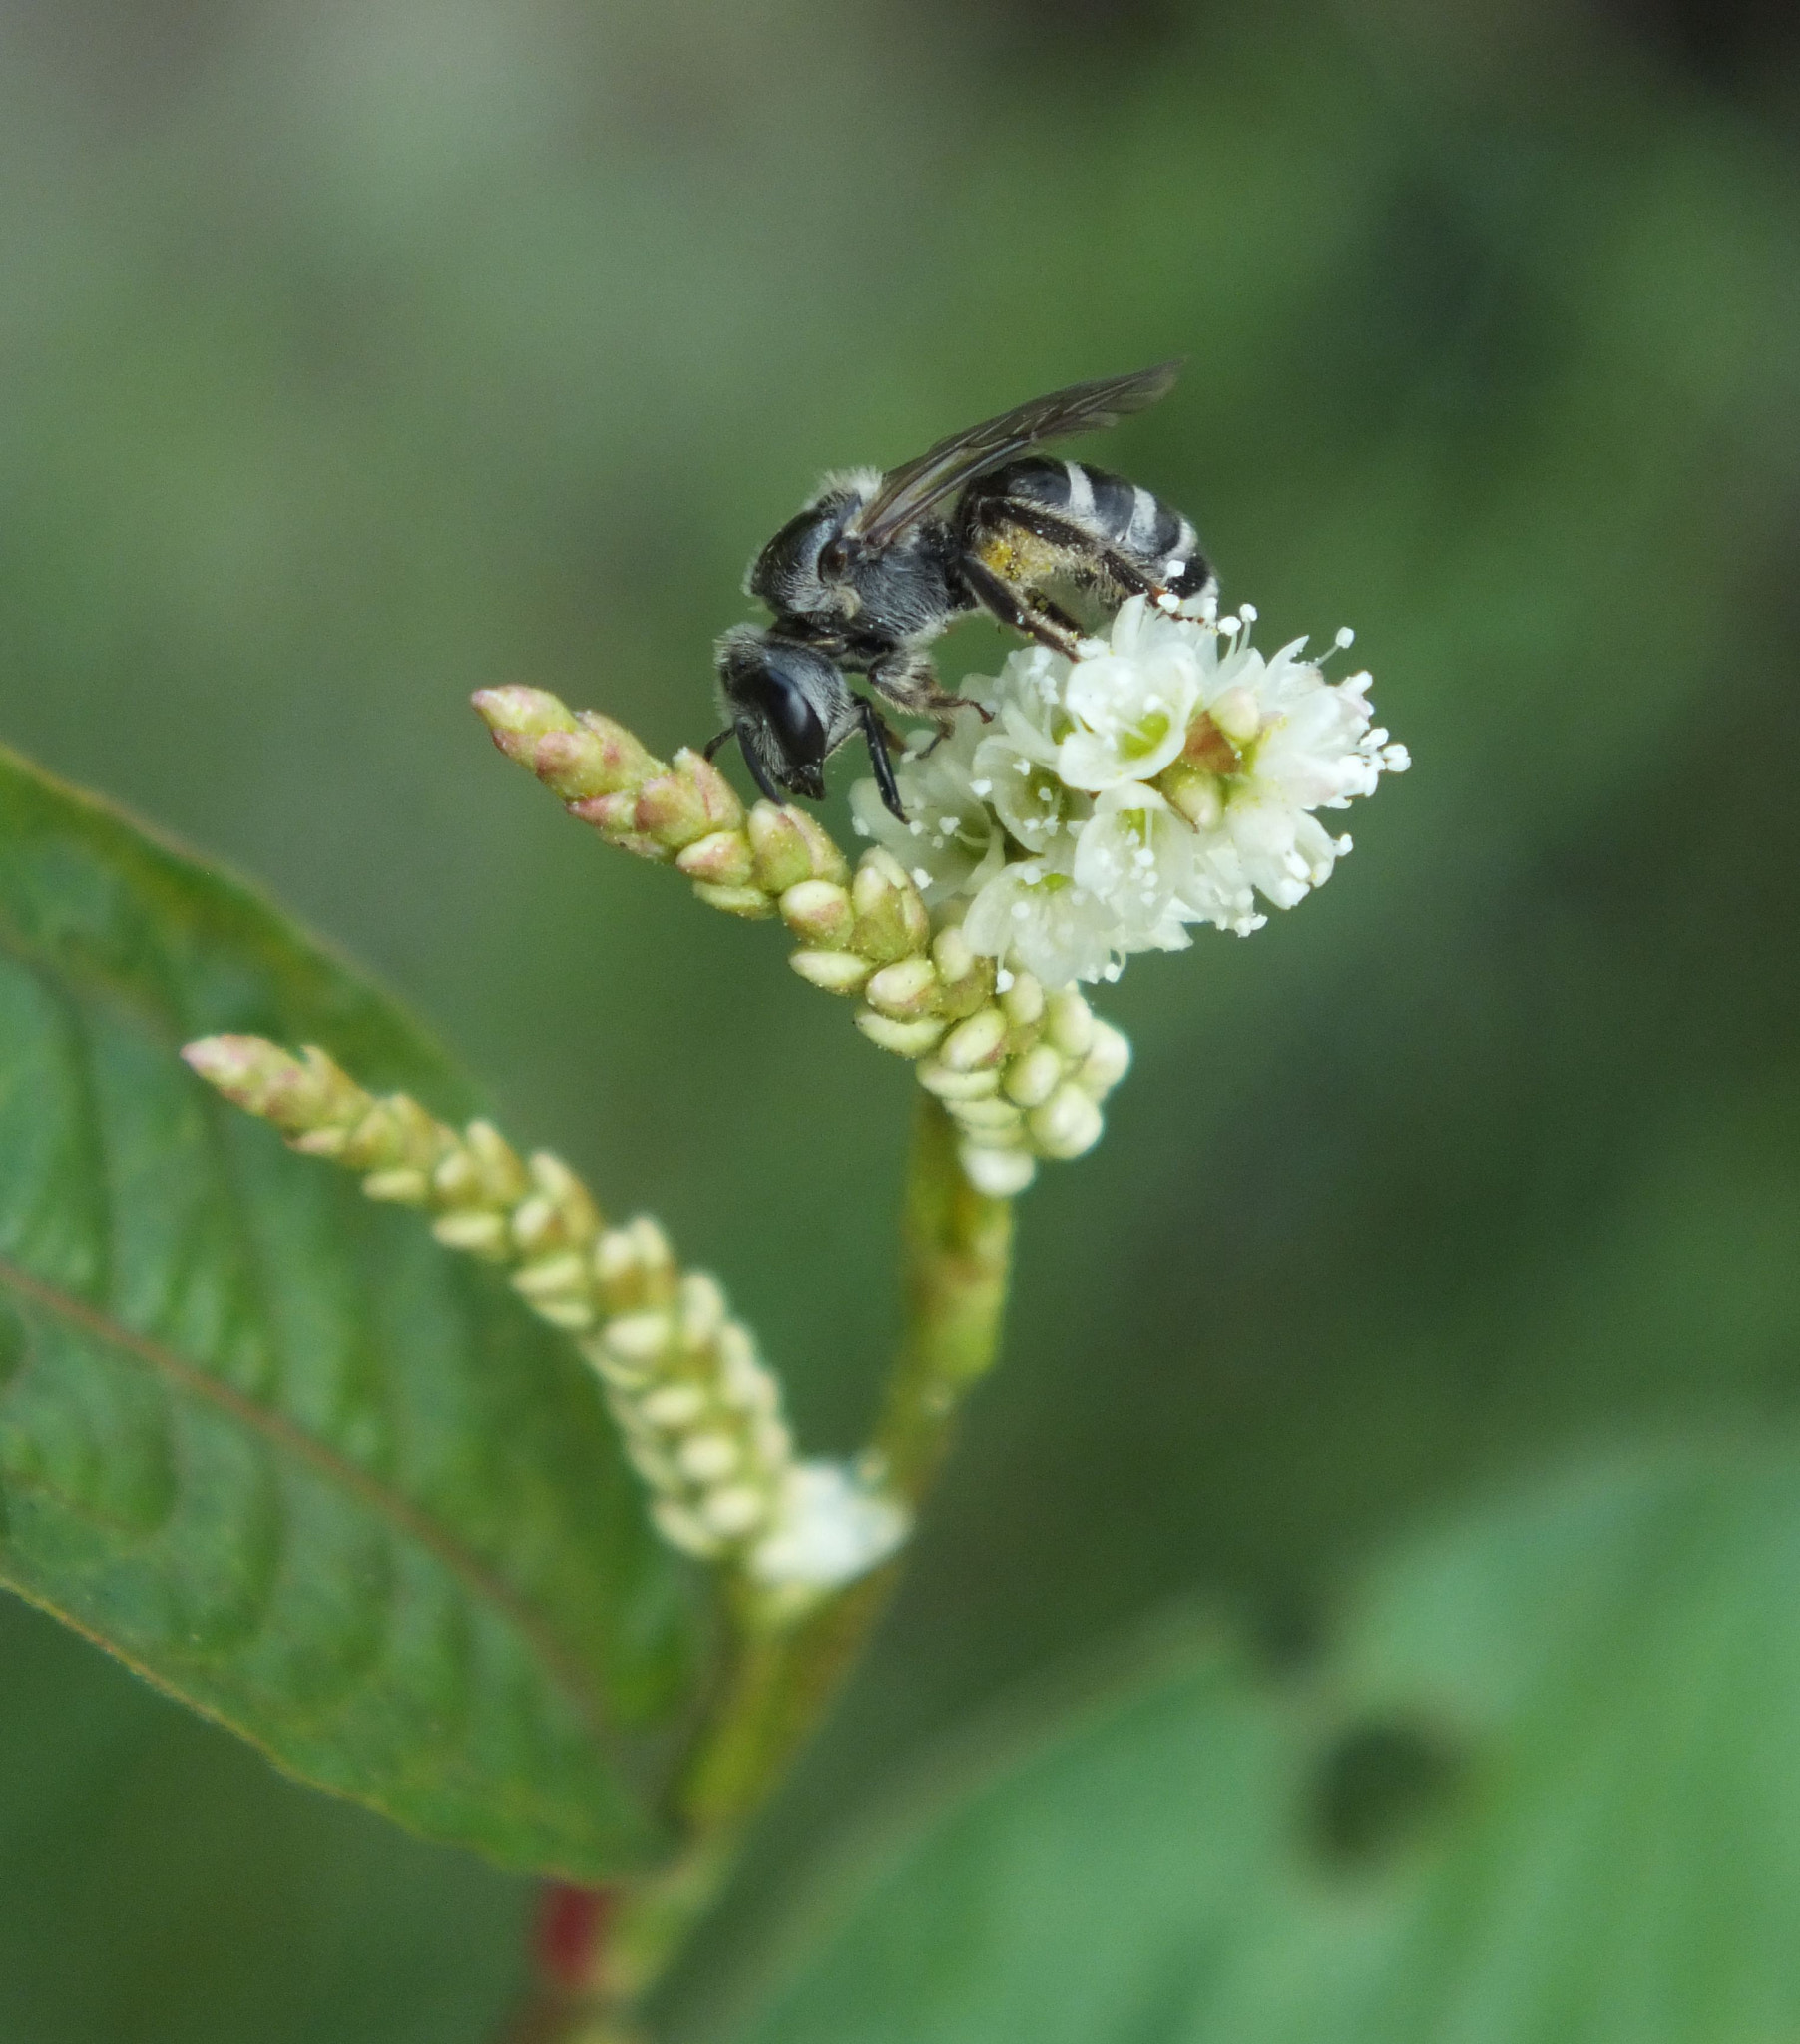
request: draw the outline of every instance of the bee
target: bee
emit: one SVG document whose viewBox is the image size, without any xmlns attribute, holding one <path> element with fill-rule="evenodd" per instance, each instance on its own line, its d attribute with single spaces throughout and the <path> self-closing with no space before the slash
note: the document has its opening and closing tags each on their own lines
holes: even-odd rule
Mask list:
<svg viewBox="0 0 1800 2044">
<path fill-rule="evenodd" d="M 957 617 L 981 610 L 1040 643 L 1074 656 L 1084 628 L 1051 590 L 1111 611 L 1136 593 L 1167 607 L 1215 592 L 1216 584 L 1189 519 L 1139 486 L 1099 468 L 1030 451 L 1053 439 L 1110 427 L 1166 395 L 1180 369 L 1178 361 L 1060 389 L 954 434 L 896 469 L 835 472 L 753 560 L 743 586 L 774 614 L 770 626 L 738 625 L 717 645 L 718 700 L 729 723 L 704 749 L 708 760 L 734 738 L 762 795 L 824 797 L 823 763 L 850 739 L 864 739 L 885 806 L 905 820 L 888 751 L 892 738 L 876 704 L 850 687 L 856 673 L 891 707 L 949 731 L 958 708 L 982 708 L 941 688 L 927 648 Z"/>
</svg>

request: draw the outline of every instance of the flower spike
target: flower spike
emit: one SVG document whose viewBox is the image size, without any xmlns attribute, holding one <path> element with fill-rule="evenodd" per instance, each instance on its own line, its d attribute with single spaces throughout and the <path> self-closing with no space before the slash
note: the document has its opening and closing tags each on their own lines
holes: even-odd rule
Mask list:
<svg viewBox="0 0 1800 2044">
<path fill-rule="evenodd" d="M 233 1103 L 274 1124 L 295 1149 L 357 1171 L 368 1196 L 423 1209 L 445 1246 L 509 1267 L 512 1286 L 537 1315 L 570 1335 L 599 1378 L 633 1464 L 650 1489 L 652 1517 L 666 1539 L 688 1554 L 736 1566 L 767 1599 L 788 1610 L 867 1572 L 900 1545 L 908 1529 L 905 1511 L 853 1470 L 830 1462 L 796 1460 L 778 1385 L 710 1276 L 680 1271 L 660 1228 L 647 1217 L 610 1229 L 582 1181 L 550 1151 L 521 1158 L 490 1123 L 477 1120 L 458 1133 L 403 1094 L 372 1097 L 315 1046 L 295 1055 L 254 1036 L 219 1036 L 190 1043 L 182 1053 L 192 1068 Z"/>
</svg>

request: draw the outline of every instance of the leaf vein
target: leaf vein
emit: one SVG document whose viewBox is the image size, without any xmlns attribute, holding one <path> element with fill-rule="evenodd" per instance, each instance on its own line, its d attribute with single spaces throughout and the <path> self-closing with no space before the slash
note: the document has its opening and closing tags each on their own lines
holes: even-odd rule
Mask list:
<svg viewBox="0 0 1800 2044">
<path fill-rule="evenodd" d="M 264 1407 L 178 1354 L 1 1257 L 0 1283 L 36 1306 L 140 1362 L 176 1390 L 210 1404 L 313 1469 L 430 1552 L 477 1600 L 490 1606 L 530 1642 L 538 1660 L 598 1738 L 605 1730 L 605 1712 L 591 1680 L 541 1612 L 489 1566 L 408 1499 L 399 1496 L 285 1417 Z"/>
</svg>

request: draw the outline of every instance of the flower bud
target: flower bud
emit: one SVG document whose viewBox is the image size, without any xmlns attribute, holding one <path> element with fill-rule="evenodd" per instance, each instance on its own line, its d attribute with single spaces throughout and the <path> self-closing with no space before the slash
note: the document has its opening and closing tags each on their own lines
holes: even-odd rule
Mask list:
<svg viewBox="0 0 1800 2044">
<path fill-rule="evenodd" d="M 954 1020 L 973 1015 L 993 997 L 995 974 L 993 960 L 975 953 L 959 927 L 952 925 L 938 932 L 930 951 L 938 972 L 939 986 L 936 1010 Z"/>
<path fill-rule="evenodd" d="M 929 957 L 920 954 L 882 968 L 868 980 L 865 996 L 872 1007 L 882 1013 L 901 1020 L 915 1019 L 928 1012 L 939 989 L 938 974 Z"/>
<path fill-rule="evenodd" d="M 940 931 L 932 943 L 931 956 L 941 978 L 948 983 L 959 981 L 978 969 L 980 962 L 960 928 L 953 925 Z"/>
<path fill-rule="evenodd" d="M 1078 1083 L 1095 1098 L 1102 1098 L 1124 1078 L 1131 1062 L 1131 1048 L 1128 1037 L 1112 1025 L 1097 1017 L 1092 1047 L 1076 1075 Z"/>
<path fill-rule="evenodd" d="M 589 1192 L 577 1175 L 555 1154 L 545 1150 L 532 1152 L 528 1162 L 530 1177 L 537 1190 L 554 1205 L 567 1238 L 585 1246 L 600 1229 L 600 1216 Z"/>
<path fill-rule="evenodd" d="M 993 1064 L 966 1071 L 952 1069 L 935 1058 L 923 1060 L 916 1069 L 919 1083 L 938 1098 L 948 1103 L 990 1097 L 1001 1089 L 1001 1070 Z"/>
<path fill-rule="evenodd" d="M 1017 1029 L 1027 1029 L 1036 1026 L 1044 1015 L 1045 997 L 1041 984 L 1031 973 L 1020 971 L 1013 976 L 1012 982 L 1000 996 L 1001 1005 L 1009 1023 Z"/>
<path fill-rule="evenodd" d="M 637 796 L 635 790 L 568 804 L 570 813 L 598 830 L 609 843 L 633 856 L 657 863 L 667 863 L 670 849 L 655 837 L 645 835 L 636 830 Z"/>
<path fill-rule="evenodd" d="M 855 1017 L 856 1024 L 865 1036 L 880 1047 L 906 1058 L 918 1058 L 938 1044 L 947 1026 L 941 1018 L 900 1021 L 864 1008 Z"/>
<path fill-rule="evenodd" d="M 646 1395 L 640 1404 L 643 1415 L 652 1424 L 663 1430 L 677 1430 L 691 1424 L 705 1408 L 705 1395 L 698 1386 L 690 1383 L 679 1383 L 667 1386 Z"/>
<path fill-rule="evenodd" d="M 449 1248 L 486 1258 L 499 1258 L 506 1254 L 509 1246 L 507 1222 L 503 1215 L 489 1211 L 475 1211 L 445 1213 L 432 1223 L 432 1232 L 435 1238 Z"/>
<path fill-rule="evenodd" d="M 689 878 L 716 887 L 743 887 L 752 879 L 753 863 L 750 847 L 743 833 L 721 830 L 712 832 L 685 847 L 675 858 L 676 868 Z"/>
<path fill-rule="evenodd" d="M 674 1457 L 680 1473 L 695 1484 L 710 1484 L 719 1481 L 739 1468 L 740 1456 L 736 1443 L 726 1433 L 712 1432 L 687 1436 Z"/>
<path fill-rule="evenodd" d="M 661 1309 L 618 1314 L 608 1322 L 602 1337 L 605 1348 L 620 1361 L 635 1365 L 648 1365 L 660 1359 L 671 1344 L 673 1332 L 669 1314 Z"/>
<path fill-rule="evenodd" d="M 683 1348 L 696 1353 L 714 1343 L 726 1321 L 726 1307 L 723 1294 L 715 1279 L 703 1273 L 691 1273 L 682 1279 L 679 1289 L 679 1337 Z"/>
<path fill-rule="evenodd" d="M 747 841 L 753 853 L 756 882 L 771 894 L 779 894 L 813 877 L 813 848 L 799 821 L 797 810 L 764 800 L 756 803 L 749 812 L 746 825 Z"/>
<path fill-rule="evenodd" d="M 828 992 L 847 994 L 857 992 L 869 978 L 872 969 L 868 961 L 849 951 L 799 950 L 790 955 L 789 963 L 793 970 L 812 984 Z"/>
<path fill-rule="evenodd" d="M 838 950 L 848 943 L 857 917 L 849 891 L 840 883 L 813 878 L 790 887 L 781 894 L 779 905 L 782 916 L 793 933 L 813 947 Z"/>
<path fill-rule="evenodd" d="M 337 1155 L 348 1168 L 369 1171 L 387 1171 L 402 1167 L 428 1172 L 436 1164 L 442 1148 L 438 1126 L 410 1097 L 398 1094 L 370 1102 L 366 1113 L 354 1124 Z"/>
<path fill-rule="evenodd" d="M 700 1504 L 699 1513 L 706 1527 L 724 1541 L 739 1539 L 753 1532 L 766 1521 L 770 1502 L 759 1490 L 746 1485 L 737 1484 L 709 1490 Z"/>
<path fill-rule="evenodd" d="M 597 748 L 596 758 L 605 774 L 608 791 L 636 787 L 662 769 L 662 765 L 632 733 L 614 720 L 594 711 L 575 712 L 575 722 Z"/>
<path fill-rule="evenodd" d="M 526 764 L 551 791 L 566 801 L 580 801 L 611 792 L 615 784 L 606 769 L 603 750 L 590 735 L 578 729 L 548 731 L 538 739 Z"/>
<path fill-rule="evenodd" d="M 997 1064 L 1003 1055 L 1007 1034 L 1007 1018 L 998 1006 L 989 1005 L 958 1025 L 946 1039 L 939 1053 L 940 1063 L 953 1070 L 968 1071 L 981 1066 Z"/>
<path fill-rule="evenodd" d="M 929 932 L 929 918 L 915 884 L 890 855 L 879 849 L 867 852 L 852 881 L 851 896 L 857 919 L 851 939 L 854 949 L 879 963 L 900 959 L 924 948 Z"/>
<path fill-rule="evenodd" d="M 666 1498 L 657 1498 L 651 1508 L 653 1521 L 664 1538 L 678 1550 L 699 1559 L 711 1559 L 720 1552 L 721 1541 L 696 1513 Z"/>
<path fill-rule="evenodd" d="M 828 832 L 810 813 L 796 808 L 789 811 L 808 847 L 811 874 L 813 878 L 846 885 L 851 877 L 848 861 Z"/>
<path fill-rule="evenodd" d="M 1031 1114 L 1028 1125 L 1034 1142 L 1043 1154 L 1056 1158 L 1071 1159 L 1084 1153 L 1098 1141 L 1105 1124 L 1099 1107 L 1088 1093 L 1073 1083 L 1067 1083 Z"/>
<path fill-rule="evenodd" d="M 481 1196 L 490 1205 L 511 1204 L 523 1196 L 528 1186 L 528 1176 L 522 1160 L 491 1123 L 478 1119 L 469 1124 L 463 1137 L 463 1148 L 474 1169 Z"/>
<path fill-rule="evenodd" d="M 1214 724 L 1234 745 L 1242 746 L 1255 737 L 1261 729 L 1261 713 L 1255 697 L 1250 689 L 1239 685 L 1224 690 L 1211 705 L 1209 713 Z"/>
<path fill-rule="evenodd" d="M 720 827 L 708 809 L 704 794 L 691 774 L 673 768 L 647 780 L 638 791 L 633 820 L 636 831 L 667 848 L 678 849 Z"/>
<path fill-rule="evenodd" d="M 530 1300 L 532 1308 L 540 1318 L 566 1332 L 579 1333 L 593 1326 L 597 1317 L 596 1309 L 587 1299 L 560 1294 Z"/>
<path fill-rule="evenodd" d="M 1154 784 L 1178 813 L 1196 829 L 1207 831 L 1217 828 L 1224 811 L 1217 773 L 1185 760 L 1179 760 L 1169 766 L 1158 776 Z"/>
<path fill-rule="evenodd" d="M 766 894 L 756 886 L 716 886 L 697 881 L 694 888 L 695 895 L 707 905 L 747 920 L 768 918 L 775 913 L 774 905 Z"/>
<path fill-rule="evenodd" d="M 1045 1016 L 1045 1033 L 1048 1041 L 1068 1058 L 1079 1059 L 1087 1055 L 1094 1041 L 1095 1019 L 1086 999 L 1076 989 L 1069 989 L 1052 997 L 1047 1004 Z"/>
<path fill-rule="evenodd" d="M 585 1288 L 589 1276 L 588 1261 L 576 1252 L 566 1251 L 525 1265 L 514 1274 L 511 1283 L 522 1295 L 533 1301 L 561 1294 L 577 1292 Z"/>
<path fill-rule="evenodd" d="M 659 763 L 622 727 L 590 713 L 578 719 L 549 692 L 516 686 L 477 692 L 473 701 L 501 752 L 528 768 L 565 801 L 583 800 L 635 785 L 659 769 Z"/>
<path fill-rule="evenodd" d="M 975 1189 L 991 1198 L 1011 1198 L 1024 1191 L 1036 1176 L 1037 1162 L 1028 1150 L 999 1148 L 969 1140 L 959 1146 L 959 1159 L 965 1174 Z"/>
<path fill-rule="evenodd" d="M 1022 1126 L 1024 1118 L 1019 1107 L 997 1093 L 986 1097 L 947 1103 L 950 1112 L 961 1127 L 987 1137 L 996 1132 L 1009 1131 Z"/>
<path fill-rule="evenodd" d="M 325 1127 L 306 1131 L 289 1139 L 291 1148 L 303 1154 L 326 1159 L 337 1160 L 348 1143 L 349 1131 L 342 1128 Z"/>
<path fill-rule="evenodd" d="M 324 1053 L 309 1046 L 298 1058 L 258 1036 L 204 1036 L 181 1051 L 189 1066 L 247 1114 L 260 1114 L 291 1139 L 358 1115 L 363 1095 Z"/>
<path fill-rule="evenodd" d="M 549 731 L 570 732 L 577 728 L 575 716 L 553 694 L 518 684 L 477 691 L 471 701 L 504 751 L 517 742 L 533 742 Z"/>
<path fill-rule="evenodd" d="M 1048 1044 L 1040 1044 L 1011 1060 L 1006 1069 L 1002 1084 L 1007 1097 L 1021 1107 L 1032 1108 L 1047 1100 L 1064 1078 L 1066 1066 L 1061 1055 Z"/>
</svg>

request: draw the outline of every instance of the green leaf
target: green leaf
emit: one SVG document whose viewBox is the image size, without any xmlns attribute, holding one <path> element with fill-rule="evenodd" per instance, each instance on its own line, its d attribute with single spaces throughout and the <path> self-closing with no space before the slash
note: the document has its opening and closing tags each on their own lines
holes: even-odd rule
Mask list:
<svg viewBox="0 0 1800 2044">
<path fill-rule="evenodd" d="M 1188 1642 L 1143 1678 L 1078 1710 L 1054 1738 L 985 1771 L 984 1785 L 839 1867 L 811 1919 L 812 1952 L 743 2035 L 760 2044 L 1770 2044 L 1800 2032 L 1800 1464 L 1723 1459 L 1618 1468 L 1555 1486 L 1439 1534 L 1378 1572 L 1309 1679 L 1277 1689 L 1226 1647 Z"/>
<path fill-rule="evenodd" d="M 469 1088 L 393 1005 L 241 887 L 147 834 L 122 815 L 0 753 L 0 1578 L 307 1781 L 370 1804 L 426 1835 L 479 1848 L 505 1864 L 594 1878 L 658 1852 L 656 1734 L 690 1665 L 694 1620 L 675 1567 L 650 1533 L 587 1370 L 491 1277 L 438 1248 L 415 1217 L 374 1206 L 342 1175 L 286 1151 L 272 1132 L 225 1107 L 176 1057 L 184 1040 L 225 1029 L 323 1044 L 371 1086 L 404 1086 L 441 1114 L 470 1113 Z"/>
</svg>

